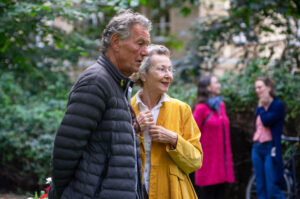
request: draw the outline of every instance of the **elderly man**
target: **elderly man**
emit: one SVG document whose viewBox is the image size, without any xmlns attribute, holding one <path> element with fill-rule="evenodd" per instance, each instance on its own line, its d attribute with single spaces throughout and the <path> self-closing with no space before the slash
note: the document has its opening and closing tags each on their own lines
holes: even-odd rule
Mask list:
<svg viewBox="0 0 300 199">
<path fill-rule="evenodd" d="M 72 199 L 86 198 L 129 199 L 143 199 L 143 193 L 140 166 L 141 168 L 139 142 L 134 129 L 135 117 L 130 110 L 130 101 L 132 81 L 128 78 L 132 73 L 137 72 L 144 56 L 148 55 L 147 47 L 150 42 L 151 23 L 145 16 L 126 10 L 122 10 L 113 17 L 103 32 L 101 49 L 102 53 L 95 64 L 84 71 L 77 80 L 70 92 L 67 109 L 55 138 L 51 164 L 52 182 L 49 193 L 49 199 L 67 198 Z"/>
</svg>

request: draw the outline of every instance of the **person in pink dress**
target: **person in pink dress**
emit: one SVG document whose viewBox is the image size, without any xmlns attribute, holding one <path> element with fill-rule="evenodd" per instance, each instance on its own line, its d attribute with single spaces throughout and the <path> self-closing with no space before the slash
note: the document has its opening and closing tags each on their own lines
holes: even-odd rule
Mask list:
<svg viewBox="0 0 300 199">
<path fill-rule="evenodd" d="M 220 96 L 221 92 L 220 91 L 221 85 L 215 76 L 204 76 L 199 80 L 198 87 L 197 97 L 194 103 L 193 114 L 194 118 L 197 123 L 202 135 L 200 139 L 203 149 L 203 164 L 201 169 L 195 171 L 195 185 L 201 187 L 200 192 L 200 198 L 209 199 L 217 199 L 221 198 L 224 199 L 226 195 L 226 184 L 235 182 L 231 146 L 230 141 L 229 120 L 226 114 L 226 110 L 225 105 Z"/>
</svg>

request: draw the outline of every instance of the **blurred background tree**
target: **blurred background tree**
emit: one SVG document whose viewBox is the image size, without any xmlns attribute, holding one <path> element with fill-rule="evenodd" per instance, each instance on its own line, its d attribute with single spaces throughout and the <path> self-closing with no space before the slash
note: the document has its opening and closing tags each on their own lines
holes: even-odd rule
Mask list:
<svg viewBox="0 0 300 199">
<path fill-rule="evenodd" d="M 287 67 L 292 75 L 298 69 L 300 64 L 299 49 L 300 43 L 299 39 L 300 35 L 300 3 L 296 0 L 283 1 L 279 0 L 268 0 L 262 1 L 250 0 L 231 0 L 226 15 L 218 16 L 209 16 L 205 18 L 200 18 L 191 30 L 193 37 L 189 44 L 187 55 L 185 59 L 185 66 L 187 70 L 183 75 L 188 72 L 192 72 L 192 74 L 198 74 L 194 71 L 198 71 L 200 66 L 205 70 L 211 71 L 215 67 L 219 65 L 221 61 L 220 58 L 224 52 L 224 48 L 230 46 L 239 47 L 240 53 L 236 65 L 246 66 L 254 60 L 262 58 L 266 60 L 265 65 L 275 65 L 278 67 Z M 207 9 L 214 6 L 212 1 L 210 2 Z M 246 67 L 241 67 L 243 71 Z"/>
</svg>

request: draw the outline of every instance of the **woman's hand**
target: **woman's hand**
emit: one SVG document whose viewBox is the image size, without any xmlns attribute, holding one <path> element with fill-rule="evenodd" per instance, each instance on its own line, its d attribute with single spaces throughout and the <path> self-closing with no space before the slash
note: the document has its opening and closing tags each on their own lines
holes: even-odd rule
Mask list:
<svg viewBox="0 0 300 199">
<path fill-rule="evenodd" d="M 269 94 L 270 93 L 266 93 L 260 97 L 259 100 L 259 106 L 265 106 L 263 107 L 267 110 L 269 106 L 273 99 Z"/>
<path fill-rule="evenodd" d="M 153 142 L 154 141 L 162 143 L 168 143 L 175 147 L 176 147 L 178 135 L 175 133 L 161 126 L 151 125 L 149 128 L 149 134 L 151 137 Z"/>
<path fill-rule="evenodd" d="M 147 111 L 140 112 L 138 116 L 137 115 L 137 120 L 140 126 L 142 132 L 148 127 L 151 125 L 154 125 L 153 118 L 152 114 L 150 110 L 145 110 Z"/>
</svg>

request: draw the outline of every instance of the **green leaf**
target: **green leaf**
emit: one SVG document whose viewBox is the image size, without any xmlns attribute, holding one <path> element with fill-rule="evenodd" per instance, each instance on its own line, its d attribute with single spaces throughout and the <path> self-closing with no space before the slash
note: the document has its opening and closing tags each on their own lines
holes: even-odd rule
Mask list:
<svg viewBox="0 0 300 199">
<path fill-rule="evenodd" d="M 188 16 L 191 12 L 190 8 L 186 7 L 184 7 L 180 9 L 180 13 L 184 15 L 184 16 Z"/>
<path fill-rule="evenodd" d="M 142 5 L 146 5 L 147 4 L 147 0 L 139 0 L 139 1 Z"/>
<path fill-rule="evenodd" d="M 60 43 L 56 42 L 55 45 L 59 48 L 65 48 L 65 45 L 62 43 Z"/>
<path fill-rule="evenodd" d="M 30 13 L 29 16 L 32 17 L 36 16 L 36 11 L 35 13 L 34 11 Z"/>
<path fill-rule="evenodd" d="M 6 40 L 3 46 L 0 50 L 0 52 L 4 53 L 10 44 L 11 43 L 7 40 Z"/>
<path fill-rule="evenodd" d="M 88 53 L 86 52 L 82 52 L 80 53 L 82 56 L 86 56 L 84 57 L 88 56 Z"/>
<path fill-rule="evenodd" d="M 47 11 L 51 11 L 53 9 L 49 6 L 43 5 L 41 6 L 40 7 L 40 8 Z M 66 5 L 66 4 L 65 3 L 65 5 Z"/>
</svg>

